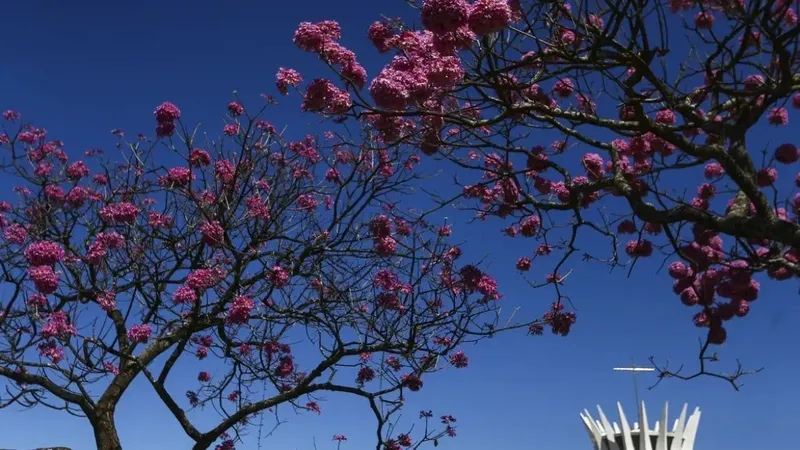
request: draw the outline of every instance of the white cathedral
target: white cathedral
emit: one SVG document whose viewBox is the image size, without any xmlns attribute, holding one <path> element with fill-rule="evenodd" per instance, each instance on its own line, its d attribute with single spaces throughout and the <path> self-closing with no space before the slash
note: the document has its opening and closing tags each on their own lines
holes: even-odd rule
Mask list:
<svg viewBox="0 0 800 450">
<path fill-rule="evenodd" d="M 653 428 L 649 426 L 645 403 L 641 402 L 638 414 L 638 422 L 634 422 L 632 428 L 629 424 L 619 401 L 617 407 L 619 415 L 619 425 L 615 422 L 611 423 L 601 408 L 597 406 L 599 419 L 593 418 L 587 410 L 580 414 L 592 442 L 595 450 L 693 450 L 701 412 L 699 408 L 695 408 L 694 412 L 687 417 L 687 411 L 688 405 L 684 405 L 679 417 L 675 421 L 670 429 L 668 420 L 669 404 L 665 404 L 661 420 L 655 422 Z"/>
</svg>

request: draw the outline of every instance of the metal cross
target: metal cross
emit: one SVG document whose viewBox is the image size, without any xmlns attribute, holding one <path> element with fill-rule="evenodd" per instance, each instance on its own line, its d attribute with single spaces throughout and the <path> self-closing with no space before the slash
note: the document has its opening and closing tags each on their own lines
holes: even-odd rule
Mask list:
<svg viewBox="0 0 800 450">
<path fill-rule="evenodd" d="M 636 382 L 636 374 L 642 372 L 653 372 L 656 370 L 651 367 L 638 367 L 634 365 L 630 367 L 617 367 L 613 368 L 614 371 L 631 372 L 632 376 L 633 386 L 636 400 L 637 408 L 640 408 L 641 403 L 640 400 L 637 383 Z"/>
</svg>

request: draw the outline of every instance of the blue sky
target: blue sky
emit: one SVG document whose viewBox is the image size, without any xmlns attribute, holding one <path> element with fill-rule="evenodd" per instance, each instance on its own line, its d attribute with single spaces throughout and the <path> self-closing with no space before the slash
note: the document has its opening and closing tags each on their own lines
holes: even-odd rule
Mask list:
<svg viewBox="0 0 800 450">
<path fill-rule="evenodd" d="M 4 43 L 0 63 L 0 109 L 16 109 L 66 143 L 67 152 L 75 158 L 86 149 L 113 146 L 112 128 L 122 128 L 130 134 L 153 132 L 152 108 L 166 99 L 178 104 L 187 123 L 200 122 L 210 135 L 219 135 L 226 105 L 235 89 L 247 103 L 259 102 L 260 93 L 274 93 L 274 73 L 280 65 L 296 68 L 308 79 L 325 74 L 321 62 L 295 48 L 290 39 L 298 22 L 334 19 L 343 25 L 343 44 L 354 50 L 372 75 L 385 59 L 365 39 L 366 28 L 381 15 L 406 16 L 410 13 L 402 0 L 308 0 L 301 2 L 255 1 L 221 2 L 208 0 L 159 2 L 146 0 L 133 2 L 31 0 L 5 3 L 2 8 Z M 694 368 L 699 331 L 690 323 L 694 311 L 681 305 L 666 274 L 656 274 L 660 261 L 639 262 L 632 277 L 575 261 L 567 287 L 580 316 L 570 337 L 505 335 L 466 350 L 472 359 L 469 370 L 450 370 L 427 379 L 423 390 L 409 397 L 406 415 L 411 419 L 422 408 L 458 417 L 459 438 L 442 442 L 441 449 L 467 449 L 590 448 L 577 412 L 598 404 L 610 411 L 618 399 L 631 409 L 634 404 L 630 375 L 611 372 L 613 366 L 644 362 L 652 355 Z M 794 380 L 800 368 L 796 348 L 800 334 L 793 326 L 800 320 L 796 281 L 781 284 L 763 283 L 762 293 L 746 319 L 731 322 L 728 343 L 720 349 L 722 367 L 731 368 L 737 356 L 749 367 L 767 366 L 763 373 L 747 378 L 742 392 L 734 392 L 726 383 L 709 379 L 667 382 L 652 391 L 642 390 L 642 397 L 654 406 L 670 400 L 674 413 L 684 401 L 703 410 L 697 449 L 786 447 L 800 417 L 795 405 L 800 387 Z M 349 436 L 343 448 L 371 448 L 374 430 L 367 406 L 347 398 L 330 396 L 321 416 L 283 414 L 288 422 L 263 441 L 265 448 L 285 449 L 302 448 L 335 448 L 330 438 L 335 432 Z M 0 411 L 0 447 L 13 448 L 66 445 L 78 450 L 94 448 L 88 422 L 46 410 L 23 411 L 13 406 Z M 512 267 L 519 254 L 519 244 L 499 236 L 500 222 L 491 222 L 471 229 L 458 222 L 453 230 L 468 241 L 468 255 L 481 256 L 491 251 L 490 260 L 509 305 L 537 315 L 553 300 L 548 291 L 530 291 Z M 117 415 L 122 442 L 126 449 L 185 449 L 189 444 L 174 420 L 145 385 L 139 383 L 122 402 Z M 266 119 L 298 136 L 324 129 L 316 116 L 300 114 L 298 98 L 289 98 L 270 111 Z M 257 449 L 254 432 L 238 449 Z M 11 196 L 9 181 L 0 181 L 0 197 Z M 194 372 L 185 371 L 186 383 L 194 386 Z M 640 387 L 654 380 L 640 376 Z"/>
</svg>

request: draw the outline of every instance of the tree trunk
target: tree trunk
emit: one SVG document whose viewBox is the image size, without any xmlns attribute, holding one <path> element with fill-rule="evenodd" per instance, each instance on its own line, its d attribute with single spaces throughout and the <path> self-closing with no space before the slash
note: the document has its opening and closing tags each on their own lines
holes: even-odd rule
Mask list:
<svg viewBox="0 0 800 450">
<path fill-rule="evenodd" d="M 121 444 L 119 439 L 114 421 L 114 409 L 98 409 L 92 422 L 97 448 L 99 450 L 122 450 Z"/>
</svg>

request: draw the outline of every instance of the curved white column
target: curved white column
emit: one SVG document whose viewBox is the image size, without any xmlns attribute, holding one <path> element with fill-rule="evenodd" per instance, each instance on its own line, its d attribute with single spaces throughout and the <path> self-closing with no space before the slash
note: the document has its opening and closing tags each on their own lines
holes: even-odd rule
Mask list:
<svg viewBox="0 0 800 450">
<path fill-rule="evenodd" d="M 687 417 L 687 411 L 688 405 L 684 405 L 680 415 L 669 428 L 669 413 L 668 402 L 664 407 L 661 419 L 655 423 L 652 429 L 649 427 L 646 408 L 642 401 L 638 413 L 639 423 L 635 422 L 632 429 L 619 401 L 617 407 L 621 426 L 615 422 L 611 423 L 601 408 L 597 405 L 598 419 L 593 418 L 587 409 L 580 415 L 595 450 L 693 450 L 701 412 L 699 408 L 695 408 L 694 412 Z M 651 440 L 655 437 L 655 447 Z"/>
</svg>

